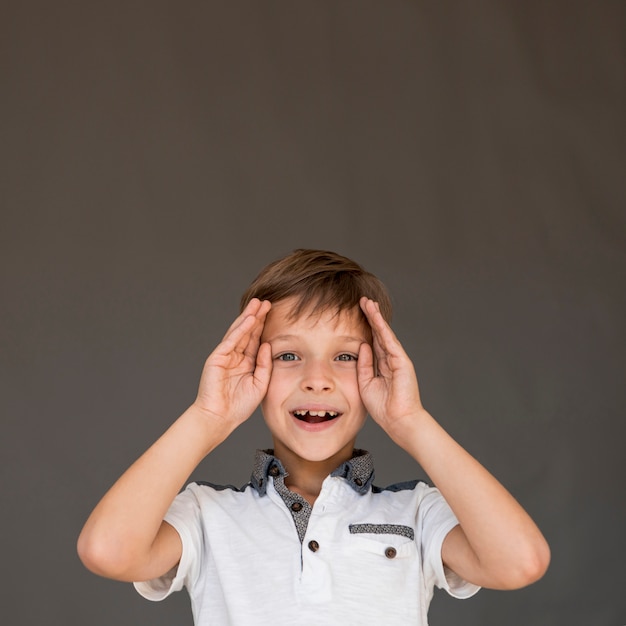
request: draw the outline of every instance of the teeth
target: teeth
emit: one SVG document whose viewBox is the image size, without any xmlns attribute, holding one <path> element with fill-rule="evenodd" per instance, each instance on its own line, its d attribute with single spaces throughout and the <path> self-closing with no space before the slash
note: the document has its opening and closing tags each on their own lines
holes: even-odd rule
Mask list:
<svg viewBox="0 0 626 626">
<path fill-rule="evenodd" d="M 338 412 L 321 410 L 320 411 L 308 410 L 294 410 L 294 414 L 298 416 L 306 416 L 307 414 L 314 417 L 323 417 L 327 415 L 330 417 L 336 417 L 338 414 Z"/>
</svg>

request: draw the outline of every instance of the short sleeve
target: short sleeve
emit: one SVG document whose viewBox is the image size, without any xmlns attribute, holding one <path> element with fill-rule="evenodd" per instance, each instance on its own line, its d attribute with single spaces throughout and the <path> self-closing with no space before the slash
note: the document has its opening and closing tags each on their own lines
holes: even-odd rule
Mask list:
<svg viewBox="0 0 626 626">
<path fill-rule="evenodd" d="M 138 593 L 148 600 L 157 601 L 163 600 L 175 591 L 180 591 L 185 585 L 188 589 L 197 579 L 202 566 L 202 557 L 204 544 L 201 520 L 201 512 L 195 491 L 195 485 L 190 485 L 177 496 L 164 517 L 164 521 L 171 525 L 179 534 L 182 544 L 182 551 L 180 563 L 169 572 L 160 577 L 147 581 L 135 582 L 134 586 Z"/>
<path fill-rule="evenodd" d="M 467 598 L 477 593 L 480 587 L 466 581 L 449 569 L 444 567 L 441 554 L 443 542 L 447 535 L 459 522 L 440 492 L 435 488 L 427 488 L 427 492 L 422 499 L 418 508 L 418 517 L 417 521 L 418 535 L 421 539 L 421 551 L 425 582 L 430 588 L 434 586 L 443 589 L 453 597 L 461 599 Z"/>
</svg>

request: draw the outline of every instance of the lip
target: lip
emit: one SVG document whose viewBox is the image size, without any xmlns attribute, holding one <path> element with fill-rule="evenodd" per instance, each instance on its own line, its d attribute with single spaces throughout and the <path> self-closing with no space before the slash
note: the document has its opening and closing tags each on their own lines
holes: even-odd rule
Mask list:
<svg viewBox="0 0 626 626">
<path fill-rule="evenodd" d="M 340 414 L 338 417 L 324 421 L 316 423 L 310 423 L 299 419 L 292 414 L 291 416 L 294 424 L 298 428 L 308 432 L 314 432 L 312 433 L 321 432 L 333 428 L 333 427 L 341 417 Z"/>
<path fill-rule="evenodd" d="M 308 432 L 318 432 L 326 430 L 332 427 L 342 416 L 344 412 L 337 408 L 326 404 L 307 404 L 300 405 L 289 411 L 291 418 L 297 427 Z M 337 413 L 335 417 L 318 422 L 308 422 L 299 418 L 295 414 L 296 411 L 324 412 Z"/>
<path fill-rule="evenodd" d="M 320 411 L 333 412 L 340 414 L 343 412 L 340 409 L 334 406 L 326 404 L 318 403 L 303 403 L 302 405 L 298 405 L 289 411 L 293 414 L 296 411 L 312 411 L 316 412 Z"/>
</svg>

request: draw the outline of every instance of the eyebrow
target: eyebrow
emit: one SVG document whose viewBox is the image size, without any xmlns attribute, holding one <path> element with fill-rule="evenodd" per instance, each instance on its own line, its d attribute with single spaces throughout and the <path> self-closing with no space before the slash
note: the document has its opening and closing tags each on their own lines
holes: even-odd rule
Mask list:
<svg viewBox="0 0 626 626">
<path fill-rule="evenodd" d="M 302 338 L 301 335 L 285 334 L 281 334 L 264 340 L 268 342 L 275 341 L 287 341 L 298 340 Z M 366 338 L 362 337 L 358 337 L 352 336 L 345 335 L 341 336 L 336 336 L 336 339 L 340 341 L 347 341 L 357 343 L 361 343 L 366 342 Z"/>
</svg>

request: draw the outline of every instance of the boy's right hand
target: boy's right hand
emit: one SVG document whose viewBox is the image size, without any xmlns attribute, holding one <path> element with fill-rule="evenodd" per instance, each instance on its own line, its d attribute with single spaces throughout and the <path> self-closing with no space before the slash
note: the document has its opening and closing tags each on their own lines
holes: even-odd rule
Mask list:
<svg viewBox="0 0 626 626">
<path fill-rule="evenodd" d="M 261 344 L 260 340 L 267 314 L 271 307 L 270 301 L 261 301 L 255 298 L 251 300 L 239 317 L 234 321 L 221 342 L 210 355 L 205 364 L 194 406 L 210 419 L 219 421 L 233 429 L 250 417 L 267 392 L 272 369 L 271 348 L 269 344 Z"/>
<path fill-rule="evenodd" d="M 269 344 L 261 344 L 261 335 L 271 303 L 256 299 L 251 301 L 229 329 L 221 342 L 206 361 L 196 401 L 118 480 L 95 508 L 82 531 L 78 546 L 80 556 L 87 567 L 98 574 L 119 580 L 147 580 L 161 576 L 178 563 L 182 553 L 182 543 L 177 531 L 163 519 L 174 498 L 199 462 L 240 424 L 250 416 L 266 394 L 272 369 L 271 348 Z"/>
</svg>

